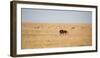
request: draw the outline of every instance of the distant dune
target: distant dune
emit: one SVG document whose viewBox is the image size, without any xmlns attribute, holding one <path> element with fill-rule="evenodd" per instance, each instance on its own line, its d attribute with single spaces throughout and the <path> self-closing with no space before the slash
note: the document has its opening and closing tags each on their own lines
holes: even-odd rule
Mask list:
<svg viewBox="0 0 100 58">
<path fill-rule="evenodd" d="M 90 24 L 67 24 L 51 23 L 34 23 L 26 22 L 22 22 L 22 49 L 38 48 L 48 48 L 63 47 L 67 47 L 82 46 L 91 46 L 92 44 L 92 25 Z M 69 32 L 65 34 L 60 34 L 59 30 L 65 30 Z"/>
</svg>

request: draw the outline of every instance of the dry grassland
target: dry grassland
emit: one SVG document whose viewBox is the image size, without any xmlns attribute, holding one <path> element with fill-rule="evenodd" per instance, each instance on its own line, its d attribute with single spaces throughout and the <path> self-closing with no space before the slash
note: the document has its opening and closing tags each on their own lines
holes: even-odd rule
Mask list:
<svg viewBox="0 0 100 58">
<path fill-rule="evenodd" d="M 34 23 L 26 22 L 22 22 L 22 49 L 26 49 L 37 48 L 48 48 L 63 47 L 67 47 L 82 46 L 91 46 L 92 44 L 92 28 L 91 26 L 93 25 L 89 24 L 66 24 L 50 23 Z M 67 34 L 61 35 L 59 32 L 59 30 L 67 30 L 68 32 Z"/>
</svg>

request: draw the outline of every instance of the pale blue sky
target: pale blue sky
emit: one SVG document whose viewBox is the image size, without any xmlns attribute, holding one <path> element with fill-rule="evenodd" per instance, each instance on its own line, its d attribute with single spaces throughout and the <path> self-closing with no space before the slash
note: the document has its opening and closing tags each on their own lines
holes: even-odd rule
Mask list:
<svg viewBox="0 0 100 58">
<path fill-rule="evenodd" d="M 23 8 L 21 9 L 22 13 L 21 12 L 22 16 L 21 15 L 22 19 L 22 22 L 27 21 L 35 22 L 36 23 L 40 22 L 41 23 L 87 23 L 91 24 L 92 22 L 92 12 L 90 11 L 82 11 L 68 10 L 52 10 L 48 9 L 50 10 L 44 9 L 33 9 L 29 8 L 31 9 L 27 8 Z"/>
</svg>

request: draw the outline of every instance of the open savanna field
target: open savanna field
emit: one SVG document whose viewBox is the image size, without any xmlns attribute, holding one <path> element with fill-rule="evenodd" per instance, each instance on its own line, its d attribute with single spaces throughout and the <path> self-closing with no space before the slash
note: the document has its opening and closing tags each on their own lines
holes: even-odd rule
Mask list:
<svg viewBox="0 0 100 58">
<path fill-rule="evenodd" d="M 21 41 L 22 39 L 22 43 L 21 45 L 22 49 L 26 49 L 37 48 L 54 48 L 58 47 L 56 48 L 61 47 L 72 47 L 77 46 L 75 47 L 82 46 L 91 46 L 92 44 L 92 25 L 90 24 L 82 24 L 80 23 L 76 24 L 78 23 L 73 24 L 75 23 L 70 24 L 72 23 L 65 24 L 61 23 L 63 24 L 59 23 L 38 23 L 26 22 L 22 22 L 22 37 Z M 62 34 L 62 36 L 59 32 L 59 30 L 66 30 L 67 32 L 66 34 Z"/>
</svg>

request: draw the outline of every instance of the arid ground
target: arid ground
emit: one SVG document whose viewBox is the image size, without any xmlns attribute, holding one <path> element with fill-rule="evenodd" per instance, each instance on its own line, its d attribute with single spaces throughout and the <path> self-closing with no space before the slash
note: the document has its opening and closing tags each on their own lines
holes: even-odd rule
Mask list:
<svg viewBox="0 0 100 58">
<path fill-rule="evenodd" d="M 67 47 L 82 46 L 91 46 L 92 44 L 92 25 L 90 24 L 79 24 L 81 23 L 76 24 L 75 22 L 75 24 L 71 23 L 73 24 L 67 23 L 69 24 L 54 23 L 38 23 L 26 22 L 22 22 L 22 47 L 21 45 L 22 49 L 40 48 L 50 48 Z M 68 32 L 65 34 L 61 34 L 60 35 L 59 30 L 65 30 Z"/>
</svg>

